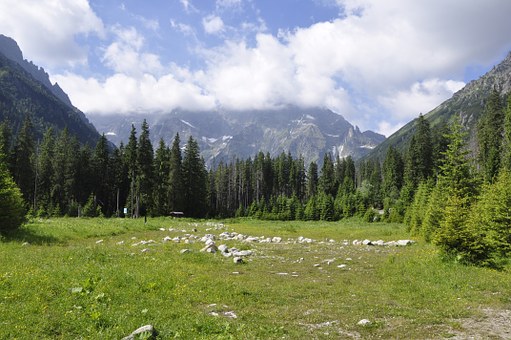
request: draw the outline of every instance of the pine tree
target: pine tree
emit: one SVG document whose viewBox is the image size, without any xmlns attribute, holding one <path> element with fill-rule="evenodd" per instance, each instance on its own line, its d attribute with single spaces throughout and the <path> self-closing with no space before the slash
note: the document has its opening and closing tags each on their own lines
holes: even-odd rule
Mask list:
<svg viewBox="0 0 511 340">
<path fill-rule="evenodd" d="M 502 168 L 511 171 L 511 94 L 508 94 L 507 98 L 507 102 L 504 113 L 504 136 L 502 144 Z"/>
<path fill-rule="evenodd" d="M 319 186 L 320 190 L 329 195 L 335 196 L 337 189 L 337 184 L 335 180 L 334 167 L 331 157 L 328 153 L 324 155 L 323 164 L 320 175 L 319 180 Z"/>
<path fill-rule="evenodd" d="M 465 254 L 467 250 L 468 245 L 471 241 L 471 235 L 467 228 L 466 221 L 469 209 L 477 192 L 477 185 L 467 156 L 469 151 L 466 150 L 464 139 L 465 134 L 459 122 L 455 121 L 451 128 L 452 133 L 449 136 L 450 143 L 445 154 L 445 161 L 441 168 L 441 172 L 438 179 L 437 185 L 440 190 L 444 191 L 447 199 L 443 216 L 436 231 L 433 236 L 434 243 L 439 246 L 444 256 L 451 258 L 456 258 Z"/>
<path fill-rule="evenodd" d="M 180 139 L 179 134 L 176 134 L 171 148 L 169 157 L 168 194 L 168 205 L 170 212 L 175 211 L 181 212 L 184 208 L 183 191 L 182 158 L 180 146 Z"/>
<path fill-rule="evenodd" d="M 206 178 L 206 172 L 204 162 L 200 155 L 199 147 L 196 141 L 190 136 L 186 145 L 182 164 L 183 172 L 183 185 L 184 211 L 187 216 L 196 217 L 204 217 L 206 210 L 207 185 Z"/>
<path fill-rule="evenodd" d="M 53 129 L 49 128 L 45 133 L 41 144 L 39 148 L 39 155 L 37 159 L 36 174 L 37 174 L 36 191 L 36 198 L 34 210 L 37 209 L 42 215 L 46 215 L 49 206 L 52 206 L 51 199 L 51 192 L 53 184 L 52 180 L 53 178 L 53 165 L 54 157 L 55 139 Z"/>
<path fill-rule="evenodd" d="M 13 177 L 24 198 L 25 202 L 32 204 L 35 185 L 35 168 L 34 164 L 35 158 L 35 139 L 33 129 L 33 125 L 30 116 L 26 116 L 25 120 L 24 120 L 20 131 L 17 136 L 14 149 L 14 162 Z"/>
<path fill-rule="evenodd" d="M 132 125 L 128 143 L 125 150 L 125 162 L 127 167 L 129 183 L 130 187 L 129 192 L 129 196 L 127 204 L 129 206 L 130 216 L 135 218 L 139 217 L 139 199 L 138 180 L 139 170 L 137 165 L 138 146 L 136 134 L 136 129 L 134 125 Z"/>
<path fill-rule="evenodd" d="M 511 254 L 511 174 L 507 169 L 502 170 L 494 183 L 490 185 L 486 185 L 481 195 L 479 200 L 473 207 L 469 217 L 469 230 L 471 238 L 466 250 L 463 255 L 467 262 L 479 265 L 500 268 L 505 264 Z"/>
<path fill-rule="evenodd" d="M 389 198 L 391 200 L 395 200 L 399 197 L 399 193 L 402 187 L 403 179 L 403 161 L 401 155 L 391 146 L 387 151 L 385 159 L 383 163 L 383 168 L 382 193 L 383 197 Z"/>
<path fill-rule="evenodd" d="M 155 175 L 155 184 L 153 192 L 153 214 L 160 216 L 166 215 L 170 212 L 168 208 L 168 193 L 170 166 L 170 156 L 169 158 L 170 151 L 165 144 L 164 140 L 160 138 L 158 149 L 156 150 L 154 163 Z"/>
<path fill-rule="evenodd" d="M 309 198 L 316 195 L 318 190 L 318 167 L 316 163 L 315 162 L 311 162 L 308 168 L 306 180 L 306 197 Z"/>
<path fill-rule="evenodd" d="M 137 152 L 138 182 L 137 180 L 140 207 L 143 215 L 147 215 L 147 210 L 150 210 L 152 206 L 152 196 L 154 177 L 154 170 L 153 166 L 154 158 L 154 153 L 149 134 L 149 127 L 145 118 L 141 127 L 141 133 L 139 137 Z"/>
<path fill-rule="evenodd" d="M 102 214 L 110 213 L 112 208 L 107 205 L 110 203 L 109 197 L 112 189 L 112 181 L 110 169 L 110 156 L 108 146 L 108 142 L 104 134 L 99 139 L 96 145 L 92 159 L 92 171 L 91 176 L 93 179 L 93 189 L 96 200 L 103 207 Z"/>
<path fill-rule="evenodd" d="M 21 192 L 14 182 L 7 168 L 4 155 L 0 153 L 0 234 L 19 228 L 24 221 L 25 217 L 25 213 L 24 204 Z"/>
<path fill-rule="evenodd" d="M 492 182 L 497 175 L 500 167 L 500 162 L 504 122 L 504 115 L 500 96 L 498 92 L 494 89 L 489 96 L 486 102 L 483 114 L 480 120 L 478 127 L 479 157 L 479 163 L 481 167 L 484 178 L 486 182 Z"/>
</svg>

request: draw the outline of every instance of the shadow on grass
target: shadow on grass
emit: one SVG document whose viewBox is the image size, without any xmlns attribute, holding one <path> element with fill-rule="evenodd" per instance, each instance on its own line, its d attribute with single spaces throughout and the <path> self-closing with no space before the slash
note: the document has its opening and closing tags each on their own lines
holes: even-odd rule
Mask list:
<svg viewBox="0 0 511 340">
<path fill-rule="evenodd" d="M 16 230 L 5 232 L 0 234 L 0 242 L 27 242 L 31 244 L 42 245 L 62 244 L 63 242 L 57 238 L 49 235 L 42 235 L 37 233 L 30 229 L 25 227 L 22 227 Z"/>
</svg>

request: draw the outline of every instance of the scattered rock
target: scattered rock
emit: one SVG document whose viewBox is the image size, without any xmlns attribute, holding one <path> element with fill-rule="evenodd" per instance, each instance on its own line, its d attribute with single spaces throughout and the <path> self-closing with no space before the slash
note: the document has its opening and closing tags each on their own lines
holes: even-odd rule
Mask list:
<svg viewBox="0 0 511 340">
<path fill-rule="evenodd" d="M 143 253 L 145 253 L 150 251 L 150 249 L 146 248 L 145 248 L 140 251 Z"/>
<path fill-rule="evenodd" d="M 345 264 L 341 264 L 336 267 L 338 268 L 344 268 L 348 266 Z"/>
<path fill-rule="evenodd" d="M 372 242 L 370 240 L 366 239 L 362 241 L 362 245 L 372 245 Z"/>
<path fill-rule="evenodd" d="M 154 327 L 155 326 L 150 325 L 146 325 L 139 328 L 134 331 L 129 335 L 121 339 L 124 340 L 133 340 L 138 337 L 136 336 L 143 334 L 148 334 L 150 338 L 144 337 L 144 339 L 155 339 L 158 333 Z"/>
<path fill-rule="evenodd" d="M 97 241 L 96 240 L 96 244 L 100 244 L 103 243 L 104 240 L 102 239 Z"/>
<path fill-rule="evenodd" d="M 233 258 L 233 262 L 236 264 L 240 264 L 243 263 L 243 258 L 241 257 L 237 256 Z"/>
<path fill-rule="evenodd" d="M 228 253 L 229 251 L 229 249 L 227 245 L 223 244 L 219 246 L 218 245 L 218 250 L 223 253 Z"/>
<path fill-rule="evenodd" d="M 179 252 L 182 254 L 190 253 L 192 251 L 189 249 L 183 249 Z"/>
<path fill-rule="evenodd" d="M 31 244 L 28 242 L 24 242 L 23 241 L 22 246 L 28 246 Z"/>
<path fill-rule="evenodd" d="M 369 320 L 367 319 L 364 319 L 360 320 L 357 324 L 357 325 L 362 326 L 368 326 L 372 324 L 373 323 Z"/>
<path fill-rule="evenodd" d="M 282 240 L 282 238 L 280 237 L 273 237 L 271 240 L 272 243 L 280 243 Z"/>
<path fill-rule="evenodd" d="M 237 316 L 234 311 L 226 311 L 228 312 L 224 312 L 223 315 L 228 318 L 236 319 L 237 317 Z"/>
<path fill-rule="evenodd" d="M 172 240 L 172 238 L 168 236 L 167 236 L 163 238 L 163 242 L 167 242 Z"/>
</svg>

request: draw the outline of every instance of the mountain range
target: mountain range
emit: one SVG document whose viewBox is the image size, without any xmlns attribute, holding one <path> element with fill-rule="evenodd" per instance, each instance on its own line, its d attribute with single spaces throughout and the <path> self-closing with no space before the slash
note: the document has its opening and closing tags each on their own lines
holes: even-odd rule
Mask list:
<svg viewBox="0 0 511 340">
<path fill-rule="evenodd" d="M 306 109 L 295 107 L 290 107 L 277 110 L 261 111 L 243 111 L 239 112 L 229 111 L 194 112 L 175 110 L 166 114 L 142 116 L 138 115 L 126 116 L 93 116 L 91 119 L 100 132 L 105 133 L 110 140 L 117 144 L 128 139 L 132 123 L 137 129 L 146 118 L 154 145 L 161 137 L 169 145 L 177 132 L 182 140 L 186 141 L 190 135 L 197 140 L 207 164 L 213 164 L 223 161 L 228 161 L 236 157 L 242 159 L 255 156 L 259 151 L 275 156 L 283 152 L 290 153 L 295 157 L 302 156 L 307 165 L 312 161 L 321 161 L 324 153 L 329 152 L 334 156 L 345 157 L 349 155 L 356 159 L 366 154 L 384 140 L 385 136 L 369 131 L 362 132 L 339 115 L 327 109 Z"/>
<path fill-rule="evenodd" d="M 287 107 L 276 110 L 246 111 L 232 111 L 220 110 L 205 112 L 192 112 L 178 109 L 165 113 L 121 115 L 92 115 L 87 118 L 82 112 L 73 106 L 67 95 L 58 84 L 52 84 L 45 70 L 24 59 L 21 50 L 13 39 L 0 35 L 0 121 L 8 120 L 15 133 L 26 115 L 31 115 L 37 130 L 36 135 L 41 136 L 46 128 L 53 127 L 58 131 L 66 128 L 83 143 L 94 145 L 103 132 L 112 143 L 127 142 L 132 123 L 138 130 L 143 120 L 147 119 L 153 146 L 162 138 L 169 146 L 177 132 L 184 142 L 191 136 L 198 141 L 204 158 L 209 166 L 237 158 L 243 159 L 254 156 L 260 151 L 276 156 L 283 152 L 290 153 L 294 157 L 302 156 L 306 164 L 312 161 L 321 162 L 324 153 L 342 157 L 351 156 L 355 159 L 377 159 L 382 161 L 388 148 L 392 146 L 404 152 L 415 130 L 417 119 L 410 122 L 388 138 L 371 131 L 361 131 L 339 115 L 327 109 Z M 503 61 L 477 80 L 472 81 L 436 108 L 424 115 L 433 129 L 446 125 L 456 116 L 460 116 L 462 124 L 469 133 L 469 147 L 475 154 L 476 146 L 477 123 L 483 111 L 486 98 L 495 88 L 502 96 L 511 92 L 511 52 Z"/>
</svg>

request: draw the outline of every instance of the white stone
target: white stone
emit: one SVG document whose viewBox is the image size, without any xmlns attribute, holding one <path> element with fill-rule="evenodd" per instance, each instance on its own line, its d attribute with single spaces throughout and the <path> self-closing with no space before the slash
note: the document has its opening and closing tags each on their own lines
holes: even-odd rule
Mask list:
<svg viewBox="0 0 511 340">
<path fill-rule="evenodd" d="M 129 335 L 126 337 L 122 338 L 122 340 L 133 340 L 138 337 L 136 337 L 136 336 L 143 333 L 148 333 L 151 335 L 151 339 L 152 338 L 158 335 L 155 329 L 152 325 L 146 325 L 139 328 L 134 331 Z"/>
<path fill-rule="evenodd" d="M 242 257 L 235 257 L 234 256 L 233 261 L 235 264 L 239 264 L 243 263 L 243 261 Z"/>
<path fill-rule="evenodd" d="M 341 264 L 336 267 L 338 268 L 344 268 L 348 266 L 345 264 Z"/>
<path fill-rule="evenodd" d="M 250 250 L 241 250 L 243 251 L 239 251 L 233 252 L 234 257 L 235 256 L 239 256 L 243 257 L 246 256 L 250 256 L 254 253 Z"/>
<path fill-rule="evenodd" d="M 406 246 L 410 245 L 414 243 L 414 241 L 410 240 L 398 240 L 397 243 L 398 246 Z"/>
<path fill-rule="evenodd" d="M 282 240 L 282 238 L 280 237 L 273 237 L 271 240 L 272 243 L 280 243 Z"/>
<path fill-rule="evenodd" d="M 370 240 L 366 239 L 362 241 L 362 245 L 371 245 L 372 244 Z"/>
<path fill-rule="evenodd" d="M 103 243 L 103 239 L 96 241 L 96 245 L 97 244 Z"/>
<path fill-rule="evenodd" d="M 227 253 L 229 252 L 228 250 L 228 246 L 224 244 L 222 244 L 218 246 L 218 250 L 223 253 Z"/>
<path fill-rule="evenodd" d="M 192 251 L 189 249 L 182 249 L 180 252 L 182 254 L 189 253 Z"/>
<path fill-rule="evenodd" d="M 357 325 L 362 326 L 367 326 L 371 325 L 371 321 L 367 319 L 364 319 L 360 320 L 357 324 Z"/>
<path fill-rule="evenodd" d="M 169 236 L 167 236 L 163 238 L 163 242 L 167 242 L 172 240 L 173 239 Z"/>
</svg>

